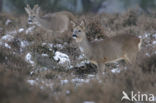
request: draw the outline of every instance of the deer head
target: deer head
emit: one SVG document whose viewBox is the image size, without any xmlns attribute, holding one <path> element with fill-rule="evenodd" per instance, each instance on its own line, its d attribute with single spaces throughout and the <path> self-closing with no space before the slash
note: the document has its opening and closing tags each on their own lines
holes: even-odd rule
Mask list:
<svg viewBox="0 0 156 103">
<path fill-rule="evenodd" d="M 86 33 L 85 35 L 86 27 L 85 22 L 83 19 L 80 24 L 76 24 L 75 22 L 71 22 L 73 25 L 73 34 L 72 35 L 73 39 L 77 40 L 76 41 L 76 42 L 80 42 L 84 39 L 86 39 Z"/>
<path fill-rule="evenodd" d="M 26 8 L 25 6 L 25 11 L 27 12 L 28 16 L 28 24 L 38 24 L 38 21 L 40 8 L 38 5 L 35 5 L 33 9 L 32 10 L 28 4 Z"/>
</svg>

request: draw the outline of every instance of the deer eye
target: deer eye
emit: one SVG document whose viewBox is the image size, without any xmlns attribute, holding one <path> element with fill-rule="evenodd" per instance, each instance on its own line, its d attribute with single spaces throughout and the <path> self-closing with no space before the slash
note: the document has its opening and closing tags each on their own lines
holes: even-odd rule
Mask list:
<svg viewBox="0 0 156 103">
<path fill-rule="evenodd" d="M 81 32 L 81 30 L 78 30 L 78 32 Z"/>
</svg>

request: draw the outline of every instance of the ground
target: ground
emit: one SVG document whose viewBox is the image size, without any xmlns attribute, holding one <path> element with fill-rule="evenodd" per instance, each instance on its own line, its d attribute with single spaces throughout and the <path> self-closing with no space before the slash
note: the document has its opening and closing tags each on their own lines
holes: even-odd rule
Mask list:
<svg viewBox="0 0 156 103">
<path fill-rule="evenodd" d="M 108 36 L 109 37 L 116 35 L 125 34 L 130 34 L 135 35 L 143 39 L 143 44 L 141 45 L 141 49 L 137 56 L 136 63 L 131 65 L 127 64 L 123 61 L 111 64 L 107 64 L 106 67 L 107 72 L 103 73 L 102 75 L 98 75 L 97 72 L 98 71 L 96 65 L 90 63 L 84 56 L 80 51 L 75 42 L 71 36 L 72 34 L 71 29 L 57 38 L 53 38 L 53 36 L 40 28 L 34 25 L 27 25 L 27 16 L 15 16 L 7 14 L 0 14 L 1 21 L 0 22 L 0 93 L 0 103 L 119 103 L 123 102 L 124 103 L 131 103 L 125 100 L 121 101 L 122 95 L 123 97 L 122 90 L 129 94 L 131 91 L 152 94 L 156 95 L 156 48 L 156 14 L 147 14 L 132 10 L 122 14 L 89 14 L 85 15 L 85 19 L 87 24 L 87 36 L 90 41 L 97 39 L 103 39 Z M 84 15 L 79 16 L 80 19 L 84 17 Z"/>
</svg>

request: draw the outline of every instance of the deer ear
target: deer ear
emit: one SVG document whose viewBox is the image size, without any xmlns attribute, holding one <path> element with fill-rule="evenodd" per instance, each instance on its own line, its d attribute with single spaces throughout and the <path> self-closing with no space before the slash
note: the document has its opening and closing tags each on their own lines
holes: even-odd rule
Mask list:
<svg viewBox="0 0 156 103">
<path fill-rule="evenodd" d="M 75 27 L 76 25 L 77 24 L 73 21 L 71 21 L 72 26 Z"/>
<path fill-rule="evenodd" d="M 82 20 L 80 24 L 80 26 L 85 27 L 85 20 Z"/>
<path fill-rule="evenodd" d="M 36 10 L 36 14 L 39 15 L 40 9 L 40 8 L 39 6 Z"/>
<path fill-rule="evenodd" d="M 31 5 L 27 4 L 27 9 L 30 9 L 31 10 L 30 6 Z"/>
<path fill-rule="evenodd" d="M 34 5 L 33 9 L 34 11 L 39 7 L 37 3 L 36 5 Z"/>
<path fill-rule="evenodd" d="M 30 10 L 29 9 L 25 7 L 25 12 L 26 10 L 27 14 L 30 14 Z"/>
<path fill-rule="evenodd" d="M 25 6 L 25 12 L 26 10 L 27 14 L 31 14 L 31 9 L 29 4 L 28 3 L 26 8 Z"/>
<path fill-rule="evenodd" d="M 38 16 L 39 14 L 40 8 L 38 4 L 36 4 L 35 6 L 34 4 L 33 10 Z"/>
<path fill-rule="evenodd" d="M 85 20 L 82 20 L 80 24 L 80 25 L 85 31 L 85 27 L 86 25 Z"/>
</svg>

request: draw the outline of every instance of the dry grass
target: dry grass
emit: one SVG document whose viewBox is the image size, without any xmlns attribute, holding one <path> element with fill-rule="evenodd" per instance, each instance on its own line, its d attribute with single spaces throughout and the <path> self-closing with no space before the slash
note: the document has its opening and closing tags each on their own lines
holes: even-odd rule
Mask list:
<svg viewBox="0 0 156 103">
<path fill-rule="evenodd" d="M 9 41 L 4 41 L 11 46 L 11 50 L 1 45 L 0 49 L 0 103 L 65 103 L 82 103 L 85 101 L 93 101 L 96 103 L 121 103 L 122 92 L 123 90 L 129 93 L 132 91 L 139 91 L 143 93 L 152 93 L 156 95 L 156 74 L 156 57 L 155 52 L 156 48 L 152 43 L 156 38 L 151 35 L 155 33 L 156 26 L 155 17 L 140 13 L 136 11 L 129 11 L 123 14 L 106 14 L 96 15 L 90 14 L 86 15 L 87 31 L 88 29 L 87 36 L 90 41 L 103 38 L 121 34 L 130 34 L 140 36 L 144 36 L 145 33 L 150 33 L 149 37 L 144 38 L 142 48 L 138 54 L 136 63 L 132 65 L 127 65 L 123 63 L 107 65 L 106 67 L 108 71 L 103 76 L 96 75 L 97 71 L 96 66 L 92 64 L 87 63 L 83 66 L 75 67 L 76 64 L 82 60 L 78 59 L 81 53 L 75 44 L 71 37 L 71 32 L 70 30 L 65 33 L 66 34 L 56 38 L 52 35 L 37 27 L 31 32 L 27 34 L 24 32 L 18 32 L 15 36 L 13 40 Z M 11 16 L 5 16 L 1 14 L 0 17 L 2 21 L 0 23 L 0 28 L 3 28 L 0 31 L 0 37 L 4 35 L 9 31 L 13 30 L 17 30 L 20 28 L 28 29 L 29 25 L 26 24 L 26 20 L 27 20 L 25 16 L 20 16 L 19 19 Z M 70 58 L 72 66 L 75 66 L 71 69 L 66 69 L 62 66 L 57 63 L 53 58 L 55 51 L 60 51 L 67 54 Z M 35 67 L 31 66 L 29 63 L 25 62 L 25 56 L 28 52 L 32 53 L 33 58 L 32 58 L 35 62 Z M 21 44 L 20 44 L 23 40 L 28 42 L 31 44 L 21 49 Z M 51 43 L 55 45 L 60 44 L 64 47 L 58 47 L 56 46 L 50 47 L 47 45 L 43 45 L 43 43 Z M 110 69 L 114 68 L 120 67 L 120 73 L 112 73 Z M 13 24 L 8 24 L 11 26 L 6 26 L 5 23 L 7 19 L 11 19 Z M 34 80 L 35 84 L 31 84 L 26 80 Z M 75 79 L 82 79 L 84 82 L 75 81 Z M 41 56 L 43 53 L 48 55 L 48 57 Z M 63 79 L 67 82 L 62 83 Z M 146 53 L 150 54 L 147 57 Z M 93 78 L 88 76 L 93 75 Z M 125 102 L 129 103 L 128 101 L 122 101 Z"/>
</svg>

